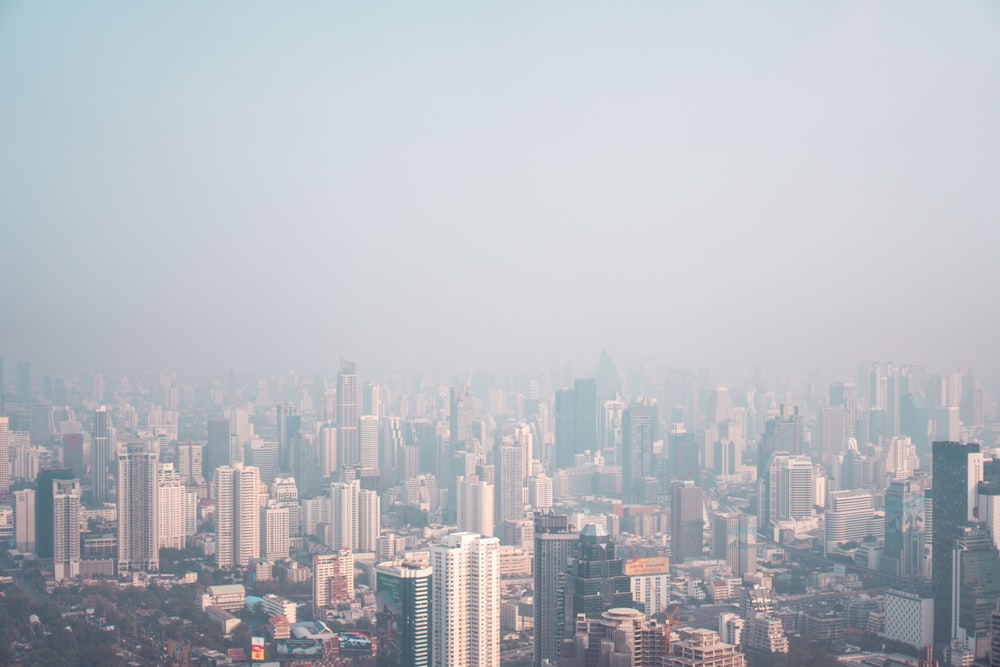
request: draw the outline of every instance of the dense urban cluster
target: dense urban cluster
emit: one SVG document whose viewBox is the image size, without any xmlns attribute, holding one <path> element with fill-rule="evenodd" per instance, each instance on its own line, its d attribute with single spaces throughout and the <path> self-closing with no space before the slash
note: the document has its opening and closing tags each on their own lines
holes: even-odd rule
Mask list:
<svg viewBox="0 0 1000 667">
<path fill-rule="evenodd" d="M 460 379 L 360 375 L 354 362 L 343 361 L 336 375 L 188 379 L 169 372 L 133 376 L 39 375 L 24 361 L 5 377 L 0 360 L 0 537 L 5 543 L 0 601 L 0 663 L 15 665 L 236 665 L 434 667 L 562 666 L 567 667 L 737 667 L 767 665 L 1000 665 L 1000 432 L 996 396 L 968 369 L 939 373 L 914 365 L 863 363 L 854 379 L 756 371 L 745 377 L 638 363 L 621 372 L 605 353 L 593 369 L 494 375 L 480 370 Z"/>
</svg>

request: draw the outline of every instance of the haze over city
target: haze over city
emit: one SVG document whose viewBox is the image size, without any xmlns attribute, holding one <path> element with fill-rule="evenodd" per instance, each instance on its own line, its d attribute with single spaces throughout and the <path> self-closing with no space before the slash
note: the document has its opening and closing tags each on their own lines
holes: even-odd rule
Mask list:
<svg viewBox="0 0 1000 667">
<path fill-rule="evenodd" d="M 891 359 L 949 368 L 966 362 L 995 377 L 998 316 L 988 295 L 1000 276 L 995 259 L 1000 95 L 1000 11 L 994 3 L 870 2 L 633 4 L 626 8 L 590 3 L 523 5 L 301 3 L 293 9 L 261 4 L 7 3 L 0 10 L 0 222 L 3 236 L 0 350 L 56 372 L 172 368 L 194 373 L 333 369 L 344 354 L 379 372 L 417 371 L 459 374 L 479 366 L 518 371 L 569 363 L 583 373 L 605 348 L 621 363 L 652 357 L 666 364 L 821 370 L 849 377 L 859 359 Z"/>
</svg>

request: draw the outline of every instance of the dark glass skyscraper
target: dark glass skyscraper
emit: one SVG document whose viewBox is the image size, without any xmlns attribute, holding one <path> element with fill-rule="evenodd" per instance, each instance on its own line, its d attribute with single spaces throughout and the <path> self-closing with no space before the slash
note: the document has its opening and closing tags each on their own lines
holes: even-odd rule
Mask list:
<svg viewBox="0 0 1000 667">
<path fill-rule="evenodd" d="M 615 554 L 615 546 L 606 530 L 601 526 L 590 524 L 582 529 L 575 553 L 570 560 L 563 596 L 565 609 L 563 619 L 565 636 L 572 636 L 575 626 L 576 615 L 582 614 L 591 619 L 599 619 L 602 613 L 610 609 L 633 606 L 629 576 L 624 574 L 624 561 Z"/>
<path fill-rule="evenodd" d="M 921 577 L 923 570 L 925 527 L 924 504 L 924 480 L 913 479 L 892 482 L 885 496 L 885 518 L 884 555 L 881 561 L 883 570 L 890 574 L 903 577 Z"/>
<path fill-rule="evenodd" d="M 229 418 L 214 418 L 208 420 L 207 431 L 207 442 L 203 452 L 203 475 L 206 480 L 213 480 L 214 472 L 218 467 L 230 465 L 231 461 L 230 422 Z"/>
<path fill-rule="evenodd" d="M 54 549 L 54 507 L 53 480 L 70 480 L 75 478 L 72 468 L 59 468 L 57 469 L 46 469 L 39 472 L 36 482 L 35 505 L 35 543 L 36 553 L 39 559 L 53 558 Z"/>
<path fill-rule="evenodd" d="M 935 643 L 942 644 L 952 640 L 953 565 L 951 554 L 956 540 L 961 534 L 962 528 L 972 517 L 978 485 L 982 477 L 982 456 L 979 445 L 974 443 L 934 442 L 932 446 L 932 473 L 933 477 L 932 502 L 933 517 L 932 536 L 932 573 L 934 604 L 934 633 Z"/>
<path fill-rule="evenodd" d="M 678 563 L 683 563 L 686 558 L 696 558 L 701 557 L 703 552 L 704 524 L 704 495 L 702 489 L 691 482 L 675 482 L 673 490 L 671 516 L 672 523 L 671 540 L 671 548 L 674 560 Z"/>
<path fill-rule="evenodd" d="M 418 564 L 403 561 L 378 564 L 376 571 L 376 635 L 378 640 L 377 667 L 427 667 L 432 664 L 431 624 L 432 620 L 432 569 Z"/>
<path fill-rule="evenodd" d="M 658 412 L 655 405 L 632 405 L 623 412 L 622 421 L 622 448 L 621 455 L 622 477 L 622 494 L 624 499 L 628 501 L 636 500 L 645 478 L 654 476 L 653 444 L 656 439 L 656 432 L 658 424 Z"/>
<path fill-rule="evenodd" d="M 536 513 L 534 524 L 534 565 L 533 569 L 535 598 L 534 609 L 534 666 L 539 666 L 543 660 L 558 661 L 564 627 L 562 612 L 563 602 L 559 595 L 564 582 L 566 571 L 580 535 L 568 525 L 568 516 Z"/>
</svg>

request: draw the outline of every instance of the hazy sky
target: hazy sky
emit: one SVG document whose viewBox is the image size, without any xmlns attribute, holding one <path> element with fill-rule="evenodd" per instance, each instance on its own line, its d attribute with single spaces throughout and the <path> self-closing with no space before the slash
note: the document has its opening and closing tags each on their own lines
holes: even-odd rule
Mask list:
<svg viewBox="0 0 1000 667">
<path fill-rule="evenodd" d="M 965 360 L 996 373 L 1000 365 L 1000 5 L 993 0 L 822 2 L 439 2 L 6 2 L 0 14 L 0 357 L 32 360 L 38 368 L 83 370 L 134 367 L 305 369 L 334 366 L 339 355 L 355 358 L 362 370 L 417 370 L 594 362 L 603 347 L 619 361 L 642 356 L 683 364 L 756 363 L 851 370 L 865 358 L 950 366 Z"/>
</svg>

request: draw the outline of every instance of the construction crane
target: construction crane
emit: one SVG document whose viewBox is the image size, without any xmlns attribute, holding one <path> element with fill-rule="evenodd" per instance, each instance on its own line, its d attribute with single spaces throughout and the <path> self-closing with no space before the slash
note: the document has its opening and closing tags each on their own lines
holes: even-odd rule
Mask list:
<svg viewBox="0 0 1000 667">
<path fill-rule="evenodd" d="M 673 609 L 668 611 L 669 606 L 664 609 L 665 618 L 664 623 L 664 629 L 663 633 L 664 639 L 664 651 L 667 656 L 670 656 L 671 633 L 674 626 L 678 624 L 676 617 L 682 605 L 678 604 L 673 607 Z"/>
</svg>

